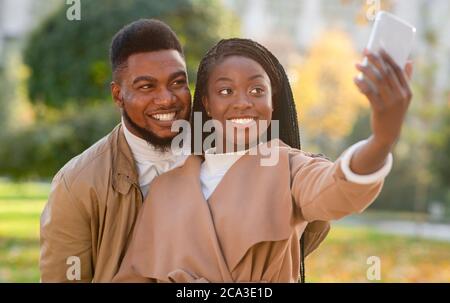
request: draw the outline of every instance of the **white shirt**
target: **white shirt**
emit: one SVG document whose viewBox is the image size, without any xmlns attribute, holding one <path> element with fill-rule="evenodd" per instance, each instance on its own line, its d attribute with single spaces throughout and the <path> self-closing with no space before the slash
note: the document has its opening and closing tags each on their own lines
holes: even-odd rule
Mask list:
<svg viewBox="0 0 450 303">
<path fill-rule="evenodd" d="M 206 200 L 208 200 L 230 167 L 246 153 L 244 151 L 233 153 L 229 153 L 215 154 L 215 148 L 212 148 L 205 151 L 205 161 L 201 164 L 200 177 L 201 185 L 203 194 Z M 392 167 L 393 159 L 391 152 L 388 156 L 387 160 L 383 167 L 374 173 L 366 175 L 359 175 L 352 172 L 350 168 L 350 160 L 357 148 L 366 142 L 366 139 L 351 146 L 343 155 L 340 162 L 340 166 L 347 180 L 354 183 L 363 184 L 368 184 L 383 180 L 389 173 Z"/>
<path fill-rule="evenodd" d="M 125 137 L 134 158 L 138 175 L 140 189 L 145 199 L 148 192 L 149 186 L 153 179 L 161 174 L 177 167 L 183 165 L 189 154 L 184 152 L 179 155 L 174 154 L 170 149 L 166 152 L 160 151 L 143 139 L 131 133 L 126 127 L 126 126 L 123 120 L 122 123 Z"/>
</svg>

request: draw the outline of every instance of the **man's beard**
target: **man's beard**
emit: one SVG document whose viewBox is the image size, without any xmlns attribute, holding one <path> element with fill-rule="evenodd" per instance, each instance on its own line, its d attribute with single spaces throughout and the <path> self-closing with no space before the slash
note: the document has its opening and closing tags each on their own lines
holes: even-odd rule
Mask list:
<svg viewBox="0 0 450 303">
<path fill-rule="evenodd" d="M 122 114 L 125 120 L 132 126 L 133 130 L 137 132 L 139 137 L 143 139 L 148 143 L 155 147 L 155 149 L 161 152 L 167 152 L 170 148 L 173 137 L 169 138 L 162 138 L 158 136 L 154 133 L 153 132 L 141 127 L 134 122 L 130 117 L 127 112 L 125 108 L 122 109 Z"/>
</svg>

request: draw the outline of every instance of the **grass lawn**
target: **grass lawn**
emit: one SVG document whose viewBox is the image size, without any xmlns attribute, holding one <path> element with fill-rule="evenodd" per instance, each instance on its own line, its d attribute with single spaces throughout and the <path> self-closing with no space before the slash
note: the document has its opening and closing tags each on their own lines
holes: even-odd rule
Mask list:
<svg viewBox="0 0 450 303">
<path fill-rule="evenodd" d="M 306 277 L 308 282 L 367 282 L 366 273 L 369 266 L 365 263 L 369 256 L 378 256 L 381 261 L 381 282 L 450 282 L 450 243 L 417 239 L 410 237 L 393 236 L 381 234 L 370 229 L 338 226 L 333 228 L 328 237 L 321 247 L 306 259 Z M 50 188 L 48 184 L 34 183 L 15 184 L 0 182 L 0 282 L 39 282 L 38 262 L 39 258 L 39 217 L 45 203 L 48 192 Z"/>
</svg>

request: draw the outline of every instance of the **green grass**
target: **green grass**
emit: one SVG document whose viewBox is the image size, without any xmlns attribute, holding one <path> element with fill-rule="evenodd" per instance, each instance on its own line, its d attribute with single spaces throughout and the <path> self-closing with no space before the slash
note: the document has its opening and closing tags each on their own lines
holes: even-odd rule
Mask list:
<svg viewBox="0 0 450 303">
<path fill-rule="evenodd" d="M 39 276 L 38 263 L 39 259 L 39 216 L 45 202 L 45 200 L 20 201 L 16 200 L 0 200 L 0 282 L 39 282 Z"/>
<path fill-rule="evenodd" d="M 0 182 L 0 282 L 39 282 L 39 270 L 38 266 L 39 258 L 39 217 L 47 198 L 50 188 L 50 184 L 46 183 L 12 183 L 11 182 Z"/>
<path fill-rule="evenodd" d="M 39 200 L 46 199 L 50 189 L 50 184 L 42 182 L 34 182 L 14 183 L 0 180 L 0 200 L 21 200 L 25 199 L 30 200 Z"/>
<path fill-rule="evenodd" d="M 418 239 L 411 237 L 394 236 L 382 234 L 368 228 L 339 227 L 333 227 L 325 242 L 306 260 L 306 276 L 308 282 L 367 282 L 366 273 L 368 266 L 365 262 L 369 256 L 378 256 L 381 260 L 381 282 L 450 282 L 450 243 Z M 39 218 L 46 201 L 50 188 L 49 184 L 39 183 L 31 183 L 17 184 L 0 182 L 0 282 L 39 282 Z"/>
<path fill-rule="evenodd" d="M 307 260 L 307 272 L 309 276 L 308 281 L 315 282 L 367 282 L 366 273 L 370 265 L 366 264 L 368 256 L 379 256 L 381 263 L 381 282 L 450 282 L 450 242 L 445 242 L 420 239 L 413 237 L 396 236 L 383 234 L 368 228 L 340 227 L 333 227 L 327 239 Z"/>
</svg>

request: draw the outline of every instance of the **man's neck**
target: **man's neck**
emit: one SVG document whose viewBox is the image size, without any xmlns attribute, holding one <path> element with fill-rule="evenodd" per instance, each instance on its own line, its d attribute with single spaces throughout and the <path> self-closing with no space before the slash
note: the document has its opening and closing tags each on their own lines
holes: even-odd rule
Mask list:
<svg viewBox="0 0 450 303">
<path fill-rule="evenodd" d="M 124 134 L 128 144 L 136 161 L 140 162 L 147 161 L 153 161 L 155 162 L 172 158 L 173 156 L 169 149 L 167 152 L 163 152 L 150 143 L 136 135 L 131 132 L 128 128 L 125 122 L 122 119 L 122 125 L 124 130 Z"/>
</svg>

